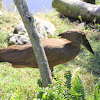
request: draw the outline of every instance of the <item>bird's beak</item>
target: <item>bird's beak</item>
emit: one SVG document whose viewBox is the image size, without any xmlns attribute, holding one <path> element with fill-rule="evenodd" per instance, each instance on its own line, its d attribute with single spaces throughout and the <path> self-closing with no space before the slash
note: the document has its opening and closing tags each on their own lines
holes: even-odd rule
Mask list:
<svg viewBox="0 0 100 100">
<path fill-rule="evenodd" d="M 94 54 L 94 53 L 90 44 L 88 40 L 86 39 L 84 39 L 83 44 L 87 49 L 88 50 L 93 54 Z"/>
</svg>

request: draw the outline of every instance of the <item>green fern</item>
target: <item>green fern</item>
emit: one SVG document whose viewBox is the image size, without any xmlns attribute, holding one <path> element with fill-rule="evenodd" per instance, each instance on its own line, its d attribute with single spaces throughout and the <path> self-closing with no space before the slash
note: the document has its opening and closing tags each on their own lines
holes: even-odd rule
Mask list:
<svg viewBox="0 0 100 100">
<path fill-rule="evenodd" d="M 96 84 L 94 88 L 94 100 L 100 100 L 100 82 Z"/>
<path fill-rule="evenodd" d="M 80 80 L 79 76 L 75 76 L 75 78 L 73 82 L 74 84 L 71 89 L 71 93 L 73 100 L 85 100 L 85 93 L 83 85 L 81 79 Z"/>
<path fill-rule="evenodd" d="M 45 88 L 41 87 L 41 85 L 39 85 L 39 83 L 41 83 L 39 79 L 38 83 L 39 87 L 40 86 L 38 89 L 35 90 L 39 92 L 37 96 L 37 99 L 44 100 L 66 100 L 63 98 L 65 98 L 63 94 L 64 94 L 64 88 L 62 84 L 62 80 L 61 82 L 60 80 L 56 82 L 52 85 L 48 86 L 50 87 Z"/>
<path fill-rule="evenodd" d="M 66 74 L 65 72 L 64 76 L 66 79 L 65 85 L 70 91 L 71 85 L 71 71 L 66 71 Z"/>
<path fill-rule="evenodd" d="M 36 90 L 37 91 L 38 91 L 37 99 L 42 100 L 100 100 L 100 82 L 95 85 L 94 90 L 93 89 L 91 96 L 89 93 L 85 94 L 84 86 L 83 85 L 81 80 L 77 74 L 74 79 L 74 80 L 71 80 L 71 76 L 72 76 L 71 73 L 71 71 L 66 71 L 64 75 L 64 76 L 66 79 L 66 81 L 64 85 L 63 82 L 61 80 L 57 79 L 58 80 L 53 83 L 55 84 L 48 86 L 50 87 L 44 88 L 42 87 L 41 80 L 38 80 L 39 89 L 38 87 Z M 74 83 L 72 84 L 71 85 L 71 81 Z M 87 94 L 87 98 L 86 96 Z"/>
</svg>

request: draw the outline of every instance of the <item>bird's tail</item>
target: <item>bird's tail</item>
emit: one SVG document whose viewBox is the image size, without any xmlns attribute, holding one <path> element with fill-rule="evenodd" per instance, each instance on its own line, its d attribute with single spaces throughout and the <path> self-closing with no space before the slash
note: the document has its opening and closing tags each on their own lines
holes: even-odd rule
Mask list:
<svg viewBox="0 0 100 100">
<path fill-rule="evenodd" d="M 3 49 L 0 49 L 0 62 L 5 62 L 5 61 L 2 57 L 2 55 L 4 51 Z"/>
</svg>

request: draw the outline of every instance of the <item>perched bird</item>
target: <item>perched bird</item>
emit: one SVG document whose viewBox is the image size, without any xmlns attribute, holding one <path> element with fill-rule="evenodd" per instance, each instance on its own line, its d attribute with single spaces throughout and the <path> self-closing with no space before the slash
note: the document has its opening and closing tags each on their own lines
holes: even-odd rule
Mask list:
<svg viewBox="0 0 100 100">
<path fill-rule="evenodd" d="M 73 59 L 79 54 L 80 50 L 80 46 L 83 45 L 93 54 L 94 54 L 94 53 L 87 39 L 86 40 L 86 36 L 85 33 L 80 30 L 75 29 L 73 30 L 69 30 L 65 32 L 59 34 L 59 39 L 54 38 L 44 39 L 41 40 L 43 46 L 49 63 L 50 68 L 52 69 L 54 66 L 65 63 L 72 60 Z M 13 45 L 6 47 L 8 48 L 2 49 L 0 51 L 0 62 L 7 62 L 11 63 L 13 67 L 18 68 L 30 67 L 33 68 L 38 68 L 38 67 L 35 57 L 32 47 L 31 43 L 27 43 L 29 44 L 21 45 Z"/>
</svg>

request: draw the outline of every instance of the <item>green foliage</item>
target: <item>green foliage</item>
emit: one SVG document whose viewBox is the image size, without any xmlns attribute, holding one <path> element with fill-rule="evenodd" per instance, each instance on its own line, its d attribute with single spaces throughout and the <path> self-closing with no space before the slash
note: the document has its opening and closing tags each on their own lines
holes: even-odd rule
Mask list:
<svg viewBox="0 0 100 100">
<path fill-rule="evenodd" d="M 71 76 L 72 76 L 70 71 L 66 71 L 64 76 L 66 80 L 64 84 L 63 83 L 62 81 L 58 79 L 59 80 L 55 81 L 53 85 L 49 85 L 49 87 L 45 88 L 44 88 L 40 86 L 40 87 L 35 90 L 38 91 L 37 98 L 37 99 L 42 100 L 99 100 L 100 98 L 100 81 L 99 83 L 95 85 L 93 92 L 92 90 L 92 95 L 88 94 L 88 91 L 87 94 L 84 88 L 84 86 L 81 79 L 80 79 L 78 75 L 75 76 L 74 80 L 71 80 Z M 85 98 L 88 97 L 87 99 Z"/>
<path fill-rule="evenodd" d="M 75 76 L 75 77 L 73 81 L 73 86 L 71 92 L 71 94 L 73 98 L 73 100 L 85 100 L 85 93 L 83 85 L 81 79 L 80 80 L 79 76 Z"/>
<path fill-rule="evenodd" d="M 0 43 L 3 43 L 8 40 L 6 39 L 8 38 L 6 34 L 4 33 L 0 33 Z"/>
<path fill-rule="evenodd" d="M 86 23 L 86 25 L 82 28 L 78 27 L 79 23 L 79 20 L 77 21 L 74 20 L 74 22 L 64 16 L 60 17 L 59 18 L 58 12 L 49 11 L 48 13 L 40 13 L 36 15 L 40 18 L 47 20 L 53 23 L 55 26 L 57 30 L 55 31 L 54 38 L 58 38 L 58 34 L 65 31 L 69 29 L 84 29 L 82 30 L 87 32 L 87 37 L 95 53 L 95 55 L 90 54 L 83 46 L 82 48 L 79 55 L 72 61 L 71 61 L 66 64 L 62 64 L 55 67 L 54 68 L 54 73 L 56 77 L 57 81 L 55 81 L 53 85 L 48 88 L 44 88 L 40 87 L 39 89 L 36 89 L 37 85 L 37 81 L 40 77 L 38 69 L 25 68 L 19 69 L 12 68 L 11 64 L 7 63 L 0 63 L 0 99 L 3 100 L 37 100 L 37 93 L 38 91 L 38 95 L 40 93 L 38 96 L 38 98 L 44 98 L 44 100 L 49 99 L 47 100 L 52 100 L 51 97 L 54 100 L 73 100 L 74 97 L 79 99 L 84 97 L 85 95 L 86 100 L 100 100 L 100 82 L 98 83 L 100 75 L 100 25 L 99 23 L 95 23 L 95 18 L 92 23 Z M 13 12 L 15 13 L 11 13 L 7 11 L 3 11 L 3 15 L 1 16 L 0 17 L 0 49 L 3 48 L 7 47 L 7 40 L 8 34 L 13 32 L 14 27 L 20 23 L 21 19 L 18 14 L 19 13 Z M 68 70 L 66 71 L 71 70 L 68 73 L 64 75 L 64 71 Z M 41 84 L 41 80 L 39 80 L 39 86 L 43 86 Z M 81 16 L 79 16 L 80 22 L 82 22 L 82 20 Z M 76 79 L 79 82 L 75 82 L 77 84 L 73 84 Z M 78 91 L 81 89 L 81 91 L 84 87 L 84 91 L 82 92 Z M 74 74 L 75 78 L 77 79 L 73 78 L 73 72 Z M 81 84 L 84 83 L 84 86 Z M 76 72 L 78 76 L 76 76 Z M 72 76 L 71 74 L 72 71 Z M 81 85 L 78 84 L 80 83 Z"/>
<path fill-rule="evenodd" d="M 94 88 L 94 100 L 100 100 L 100 82 L 96 84 Z"/>
<path fill-rule="evenodd" d="M 81 22 L 82 22 L 82 18 L 80 14 L 78 17 L 80 21 Z"/>
<path fill-rule="evenodd" d="M 63 90 L 62 81 L 60 80 L 58 81 L 56 81 L 53 85 L 49 85 L 49 87 L 45 88 L 41 87 L 36 89 L 36 91 L 38 91 L 39 92 L 37 96 L 37 99 L 46 100 L 65 100 L 64 97 L 64 95 L 63 95 L 65 91 Z"/>
<path fill-rule="evenodd" d="M 96 84 L 95 85 L 92 92 L 90 93 L 92 94 L 87 93 L 87 99 L 85 100 L 100 100 L 100 82 L 99 82 Z"/>
<path fill-rule="evenodd" d="M 65 85 L 69 90 L 71 87 L 71 72 L 70 71 L 66 71 L 66 74 L 65 72 L 64 76 L 66 79 Z"/>
<path fill-rule="evenodd" d="M 69 71 L 67 71 L 64 76 L 66 79 L 65 83 L 66 84 L 62 85 L 62 81 L 60 80 L 55 82 L 54 85 L 50 85 L 49 88 L 40 88 L 36 90 L 39 91 L 38 96 L 37 94 L 37 99 L 48 100 L 67 100 L 65 99 L 70 100 L 85 100 L 85 94 L 83 85 L 79 77 L 80 76 L 76 76 L 73 82 L 74 84 L 71 88 L 71 72 Z"/>
</svg>

